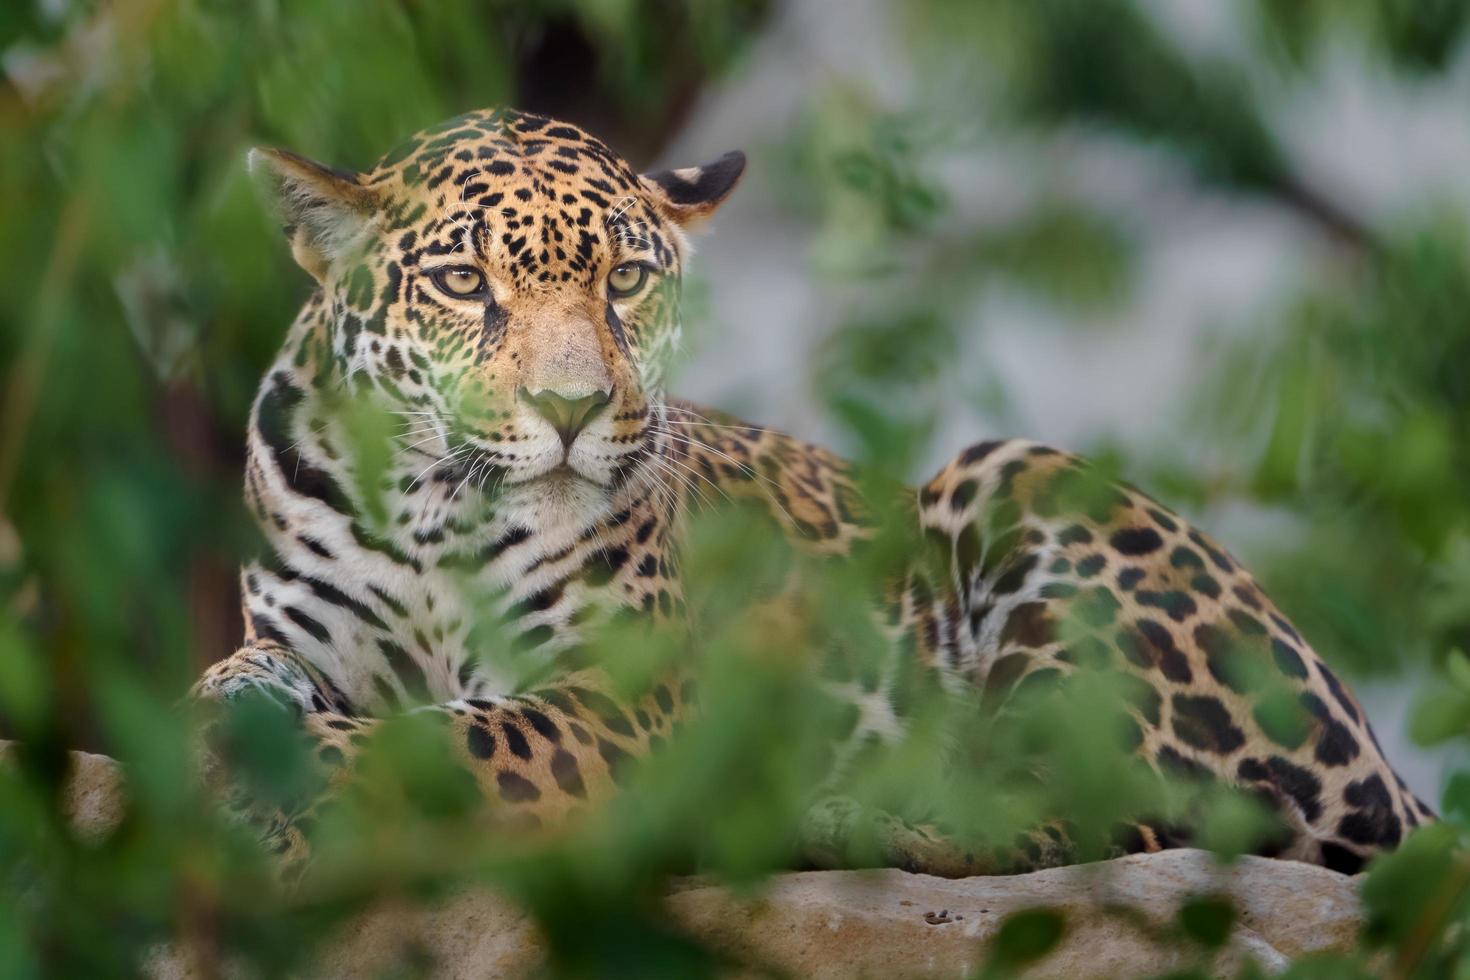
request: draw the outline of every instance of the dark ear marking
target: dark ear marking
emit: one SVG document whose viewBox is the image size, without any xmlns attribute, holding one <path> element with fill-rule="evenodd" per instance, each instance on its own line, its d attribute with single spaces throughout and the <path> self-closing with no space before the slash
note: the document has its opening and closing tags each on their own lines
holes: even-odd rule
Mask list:
<svg viewBox="0 0 1470 980">
<path fill-rule="evenodd" d="M 677 223 L 685 225 L 710 216 L 734 189 L 744 171 L 746 159 L 741 151 L 732 151 L 703 166 L 657 171 L 642 176 L 645 187 L 654 193 L 662 210 Z"/>
<path fill-rule="evenodd" d="M 674 205 L 686 206 L 720 202 L 732 190 L 744 170 L 746 156 L 738 150 L 723 154 L 718 160 L 704 166 L 652 172 L 645 176 L 660 187 Z"/>
</svg>

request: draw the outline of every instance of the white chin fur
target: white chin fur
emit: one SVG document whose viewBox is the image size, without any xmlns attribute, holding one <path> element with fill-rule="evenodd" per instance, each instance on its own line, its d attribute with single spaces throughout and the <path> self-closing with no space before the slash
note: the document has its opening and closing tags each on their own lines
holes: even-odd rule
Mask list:
<svg viewBox="0 0 1470 980">
<path fill-rule="evenodd" d="M 610 502 L 609 490 L 567 470 L 558 470 L 527 482 L 505 485 L 496 503 L 496 511 L 507 520 L 536 534 L 553 538 L 574 536 L 607 514 Z"/>
</svg>

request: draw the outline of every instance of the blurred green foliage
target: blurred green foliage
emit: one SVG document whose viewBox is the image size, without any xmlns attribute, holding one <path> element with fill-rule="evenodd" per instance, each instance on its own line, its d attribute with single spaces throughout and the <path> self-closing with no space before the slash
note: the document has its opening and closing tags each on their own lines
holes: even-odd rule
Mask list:
<svg viewBox="0 0 1470 980">
<path fill-rule="evenodd" d="M 303 964 L 336 924 L 383 895 L 434 897 L 461 883 L 488 882 L 521 900 L 546 933 L 554 972 L 570 975 L 702 975 L 725 965 L 663 924 L 657 902 L 669 874 L 698 869 L 745 889 L 792 862 L 805 793 L 822 777 L 837 711 L 788 651 L 738 629 L 749 590 L 792 559 L 734 514 L 700 526 L 686 564 L 708 620 L 703 717 L 602 818 L 553 843 L 489 839 L 473 818 L 475 795 L 424 728 L 404 719 L 374 738 L 366 780 L 325 822 L 316 871 L 298 893 L 281 894 L 246 829 L 221 820 L 190 781 L 186 714 L 173 706 L 202 666 L 239 640 L 232 571 L 252 537 L 239 497 L 241 432 L 253 390 L 305 288 L 243 176 L 243 148 L 261 140 L 346 166 L 363 166 L 407 132 L 467 108 L 507 101 L 570 116 L 643 162 L 677 126 L 699 90 L 736 64 L 769 19 L 757 0 L 438 0 L 117 0 L 111 3 L 18 0 L 0 13 L 0 635 L 0 734 L 22 740 L 0 780 L 0 976 L 130 976 L 158 941 L 185 942 L 206 975 L 231 962 L 266 977 Z M 1426 743 L 1470 734 L 1470 270 L 1461 201 L 1378 224 L 1304 183 L 1270 119 L 1271 93 L 1309 82 L 1332 45 L 1357 44 L 1374 67 L 1425 80 L 1456 70 L 1468 9 L 1458 0 L 1236 0 L 1249 42 L 1245 54 L 1205 56 L 1183 44 L 1153 6 L 1125 0 L 924 0 L 893 6 L 917 80 L 909 102 L 891 105 L 839 85 L 816 90 L 786 140 L 765 155 L 787 203 L 814 229 L 813 274 L 849 282 L 859 298 L 813 361 L 813 388 L 851 435 L 878 499 L 912 476 L 933 434 L 976 297 L 997 286 L 1022 290 L 1066 316 L 1126 307 L 1134 268 L 1129 229 L 1080 200 L 1037 186 L 1004 222 L 980 221 L 954 207 L 939 173 L 1001 133 L 1036 141 L 1091 132 L 1161 155 L 1203 190 L 1247 196 L 1297 216 L 1334 244 L 1331 256 L 1221 362 L 1179 444 L 1206 441 L 1240 468 L 1205 479 L 1171 455 L 1107 462 L 1200 511 L 1239 501 L 1292 514 L 1304 536 L 1252 556 L 1264 583 L 1331 659 L 1385 675 L 1428 669 L 1434 678 L 1413 730 Z M 1200 787 L 1161 784 L 1121 754 L 1120 694 L 1103 678 L 1038 693 L 1025 715 L 992 723 L 921 686 L 909 737 L 853 766 L 847 789 L 860 799 L 921 820 L 936 814 L 976 843 L 1004 841 L 1050 814 L 1076 814 L 1085 855 L 1101 855 L 1108 824 L 1131 813 L 1202 814 L 1202 842 L 1228 860 L 1270 835 L 1270 819 L 1252 801 Z M 1445 819 L 1372 868 L 1363 891 L 1372 919 L 1360 953 L 1296 963 L 1290 977 L 1465 974 L 1470 772 L 1448 780 Z M 101 748 L 129 765 L 131 807 L 123 825 L 100 840 L 76 837 L 64 821 L 59 791 L 71 747 Z M 258 795 L 304 792 L 314 775 L 288 728 L 246 709 L 233 718 L 237 765 Z M 813 599 L 823 631 L 862 659 L 876 648 L 861 611 L 865 572 L 882 571 L 908 543 L 896 530 L 861 568 Z M 1036 909 L 1005 924 L 981 972 L 998 978 L 1045 956 L 1068 927 L 1059 913 Z M 1228 940 L 1237 913 L 1208 894 L 1181 909 L 1174 940 L 1200 955 Z M 612 634 L 603 651 L 634 676 L 674 651 Z M 1003 416 L 1006 379 L 966 365 L 964 395 Z M 971 766 L 945 781 L 929 761 L 956 746 Z"/>
</svg>

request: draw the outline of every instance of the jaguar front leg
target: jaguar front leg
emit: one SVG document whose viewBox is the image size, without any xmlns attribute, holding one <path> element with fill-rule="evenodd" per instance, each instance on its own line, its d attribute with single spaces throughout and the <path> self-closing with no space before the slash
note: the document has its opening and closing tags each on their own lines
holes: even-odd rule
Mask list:
<svg viewBox="0 0 1470 980">
<path fill-rule="evenodd" d="M 328 711 L 351 714 L 353 710 L 350 700 L 318 671 L 281 644 L 268 640 L 253 640 L 228 657 L 210 666 L 191 689 L 190 698 L 199 703 L 227 703 L 252 694 L 261 695 L 300 714 Z"/>
<path fill-rule="evenodd" d="M 524 823 L 555 823 L 576 809 L 608 799 L 623 783 L 636 760 L 658 747 L 688 713 L 687 693 L 671 683 L 659 683 L 637 698 L 624 698 L 602 670 L 591 669 L 569 674 L 547 685 L 519 695 L 456 700 L 416 710 L 415 714 L 440 715 L 455 759 L 471 772 L 485 797 Z M 350 756 L 363 743 L 328 718 L 309 717 L 307 723 L 314 736 Z"/>
<path fill-rule="evenodd" d="M 583 810 L 598 806 L 617 792 L 639 760 L 658 748 L 690 711 L 691 688 L 672 682 L 659 682 L 635 699 L 621 696 L 603 671 L 587 670 L 567 675 L 548 685 L 519 695 L 457 700 L 416 709 L 410 715 L 442 721 L 446 755 L 470 774 L 497 822 L 518 830 L 557 826 Z M 313 833 L 322 810 L 367 776 L 360 764 L 376 733 L 392 719 L 356 718 L 333 712 L 312 711 L 302 716 L 301 727 L 311 743 L 311 755 L 322 766 L 325 790 L 301 810 L 269 825 L 263 837 L 282 862 L 284 877 L 293 881 L 306 867 Z"/>
<path fill-rule="evenodd" d="M 253 699 L 277 706 L 293 720 L 314 713 L 329 712 L 352 715 L 353 707 L 349 699 L 319 672 L 284 646 L 274 641 L 253 639 L 233 654 L 209 667 L 191 689 L 187 702 L 199 715 L 195 749 L 196 763 L 206 786 L 218 786 L 223 782 L 225 750 L 221 743 L 226 712 L 233 705 L 240 705 Z"/>
</svg>

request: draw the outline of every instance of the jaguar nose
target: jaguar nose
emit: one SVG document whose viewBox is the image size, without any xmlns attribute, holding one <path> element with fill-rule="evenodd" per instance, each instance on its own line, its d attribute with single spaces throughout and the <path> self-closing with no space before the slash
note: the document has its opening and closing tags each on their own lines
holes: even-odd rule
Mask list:
<svg viewBox="0 0 1470 980">
<path fill-rule="evenodd" d="M 547 389 L 534 393 L 522 387 L 519 396 L 555 428 L 565 448 L 569 449 L 579 433 L 608 405 L 611 399 L 611 392 L 599 391 L 577 399 L 569 399 Z"/>
</svg>

